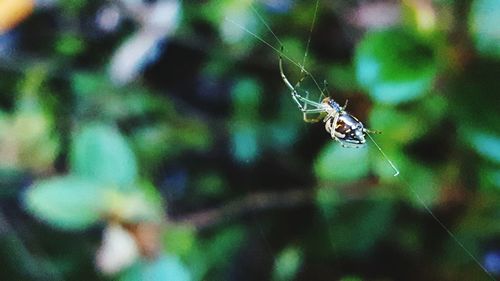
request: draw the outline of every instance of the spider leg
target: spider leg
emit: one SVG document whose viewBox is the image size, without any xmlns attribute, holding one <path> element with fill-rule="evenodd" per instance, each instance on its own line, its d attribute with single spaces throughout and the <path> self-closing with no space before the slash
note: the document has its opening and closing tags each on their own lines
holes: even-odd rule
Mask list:
<svg viewBox="0 0 500 281">
<path fill-rule="evenodd" d="M 364 128 L 363 131 L 364 132 L 372 134 L 380 134 L 383 132 L 376 130 L 372 130 Z"/>
<path fill-rule="evenodd" d="M 319 101 L 317 102 L 321 102 L 322 99 L 326 97 L 325 92 L 328 93 L 328 83 L 325 79 L 323 82 L 323 89 L 321 90 L 321 94 L 319 98 Z"/>
<path fill-rule="evenodd" d="M 344 106 L 343 105 L 342 110 L 345 110 L 348 104 L 348 99 L 346 99 Z"/>
<path fill-rule="evenodd" d="M 307 109 L 308 103 L 304 103 L 303 118 L 304 121 L 308 123 L 314 123 L 319 121 L 323 118 L 321 113 L 325 113 L 324 109 L 321 108 Z M 320 114 L 313 118 L 309 118 L 308 115 L 309 114 L 315 114 L 313 113 Z M 309 92 L 306 91 L 306 98 L 304 99 L 308 100 Z"/>
<path fill-rule="evenodd" d="M 279 62 L 280 74 L 282 78 L 282 79 L 291 92 L 292 97 L 295 102 L 298 106 L 301 111 L 304 112 L 306 111 L 305 105 L 309 104 L 310 105 L 315 107 L 315 109 L 313 110 L 320 109 L 322 110 L 319 112 L 324 112 L 320 103 L 317 103 L 308 99 L 303 97 L 297 92 L 296 87 L 292 86 L 285 74 L 283 68 L 283 60 L 281 54 L 279 58 Z M 303 76 L 296 85 L 300 87 L 300 83 L 306 76 L 307 75 L 303 75 Z M 303 71 L 303 74 L 307 73 Z M 283 50 L 283 46 L 281 49 Z"/>
<path fill-rule="evenodd" d="M 304 111 L 304 109 L 303 105 L 299 102 L 299 98 L 302 98 L 297 92 L 296 90 L 289 81 L 284 73 L 283 66 L 283 59 L 281 54 L 280 52 L 279 61 L 280 74 L 282 78 L 282 79 L 291 92 L 292 97 L 293 99 L 296 103 L 301 111 Z M 283 52 L 283 46 L 281 46 L 281 52 Z"/>
<path fill-rule="evenodd" d="M 325 121 L 325 130 L 331 135 L 332 139 L 340 141 L 337 136 L 336 133 L 337 133 L 336 130 L 337 123 L 340 115 L 338 112 L 330 112 L 323 120 L 324 123 Z M 333 117 L 333 122 L 332 120 Z"/>
</svg>

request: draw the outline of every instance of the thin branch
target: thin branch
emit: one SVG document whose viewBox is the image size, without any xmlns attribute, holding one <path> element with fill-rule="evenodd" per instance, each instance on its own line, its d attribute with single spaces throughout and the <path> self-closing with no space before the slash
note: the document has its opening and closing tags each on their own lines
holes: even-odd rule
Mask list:
<svg viewBox="0 0 500 281">
<path fill-rule="evenodd" d="M 294 208 L 300 206 L 308 205 L 313 203 L 315 191 L 312 189 L 299 189 L 282 192 L 263 192 L 251 194 L 239 199 L 229 202 L 221 207 L 203 211 L 185 216 L 171 219 L 174 223 L 184 223 L 192 225 L 199 229 L 206 228 L 221 223 L 225 221 L 229 221 L 250 213 L 272 209 L 279 209 Z"/>
<path fill-rule="evenodd" d="M 272 192 L 261 192 L 250 194 L 238 199 L 229 202 L 219 207 L 201 211 L 196 213 L 177 217 L 172 217 L 168 219 L 171 223 L 188 224 L 200 229 L 207 228 L 225 222 L 231 221 L 251 213 L 266 211 L 266 210 L 295 208 L 310 205 L 314 205 L 316 196 L 317 188 L 301 188 L 286 191 Z M 335 189 L 342 194 L 342 198 L 349 200 L 354 200 L 364 198 L 368 195 L 370 190 L 378 184 L 370 179 L 347 184 L 323 186 L 320 188 Z"/>
</svg>

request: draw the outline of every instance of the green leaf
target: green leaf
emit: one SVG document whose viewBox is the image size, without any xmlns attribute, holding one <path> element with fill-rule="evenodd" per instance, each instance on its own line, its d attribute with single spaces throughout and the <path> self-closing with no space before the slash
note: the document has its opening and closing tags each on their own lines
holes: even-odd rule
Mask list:
<svg viewBox="0 0 500 281">
<path fill-rule="evenodd" d="M 258 113 L 258 109 L 260 105 L 261 101 L 261 94 L 262 90 L 256 80 L 250 79 L 240 79 L 237 83 L 232 90 L 233 111 L 233 115 L 239 119 L 250 120 L 257 118 Z"/>
<path fill-rule="evenodd" d="M 496 0 L 475 0 L 471 6 L 468 24 L 469 26 L 469 31 L 473 38 L 477 50 L 484 56 L 489 57 L 500 58 L 500 17 L 498 16 L 500 13 L 500 1 Z"/>
<path fill-rule="evenodd" d="M 453 98 L 448 99 L 449 106 L 449 110 L 454 120 L 460 120 L 457 124 L 460 129 L 465 131 L 469 130 L 491 132 L 500 135 L 500 115 L 494 113 L 498 112 L 498 73 L 500 73 L 500 64 L 490 61 L 472 61 L 460 75 L 453 80 L 451 85 L 447 88 L 446 95 Z"/>
<path fill-rule="evenodd" d="M 84 127 L 79 133 L 74 136 L 73 143 L 71 149 L 71 158 L 72 170 L 76 175 L 89 178 L 107 184 L 113 184 L 120 188 L 131 188 L 137 177 L 137 166 L 135 156 L 126 141 L 117 130 L 111 127 L 100 124 L 92 124 Z"/>
<path fill-rule="evenodd" d="M 219 230 L 213 238 L 209 240 L 202 241 L 195 247 L 193 247 L 193 254 L 190 258 L 190 263 L 194 277 L 194 280 L 207 280 L 207 275 L 210 270 L 218 270 L 209 276 L 217 275 L 217 273 L 224 273 L 220 276 L 224 276 L 228 266 L 230 265 L 234 255 L 242 246 L 245 242 L 246 238 L 246 233 L 244 228 L 240 226 L 232 226 L 225 229 Z M 210 280 L 221 280 L 224 278 L 213 278 Z"/>
<path fill-rule="evenodd" d="M 480 155 L 489 160 L 498 164 L 500 164 L 500 136 L 498 135 L 487 132 L 475 131 L 471 129 L 465 132 L 464 134 L 471 145 Z"/>
<path fill-rule="evenodd" d="M 260 148 L 258 144 L 258 128 L 253 124 L 249 122 L 234 122 L 231 127 L 231 142 L 233 157 L 240 162 L 247 163 L 253 162 L 257 158 L 260 151 Z"/>
<path fill-rule="evenodd" d="M 167 251 L 170 253 L 176 254 L 182 257 L 186 256 L 191 251 L 194 246 L 196 242 L 196 234 L 194 228 L 186 225 L 181 225 L 177 226 L 172 224 L 167 230 L 164 237 L 163 242 Z"/>
<path fill-rule="evenodd" d="M 68 56 L 74 56 L 79 54 L 83 52 L 85 48 L 85 41 L 81 38 L 78 37 L 78 35 L 72 34 L 62 34 L 60 38 L 57 40 L 55 48 L 60 54 Z"/>
<path fill-rule="evenodd" d="M 395 213 L 395 209 L 391 201 L 383 200 L 378 200 L 376 201 L 370 201 L 354 202 L 342 207 L 339 211 L 339 216 L 335 219 L 329 220 L 330 233 L 330 240 L 335 251 L 347 255 L 354 256 L 362 254 L 366 254 L 387 231 L 393 219 Z"/>
<path fill-rule="evenodd" d="M 367 146 L 360 148 L 344 148 L 338 142 L 330 141 L 321 151 L 314 165 L 314 170 L 318 178 L 325 181 L 346 182 L 355 180 L 363 177 L 367 175 L 369 171 L 368 150 Z"/>
<path fill-rule="evenodd" d="M 144 260 L 139 262 L 127 270 L 120 276 L 119 280 L 123 281 L 188 281 L 193 280 L 189 271 L 177 256 L 173 255 L 161 255 L 161 256 L 152 261 Z"/>
<path fill-rule="evenodd" d="M 302 262 L 302 251 L 295 247 L 286 247 L 283 251 L 279 253 L 275 260 L 273 275 L 273 280 L 279 281 L 294 280 L 297 273 L 300 269 Z"/>
<path fill-rule="evenodd" d="M 355 70 L 353 64 L 341 65 L 343 64 L 338 64 L 333 66 L 330 70 L 328 74 L 328 80 L 331 85 L 335 85 L 335 88 L 341 91 L 349 92 L 350 91 L 359 91 L 359 84 L 357 83 Z"/>
<path fill-rule="evenodd" d="M 482 186 L 484 186 L 483 190 L 488 191 L 496 191 L 500 190 L 500 169 L 484 168 L 481 171 L 481 180 Z"/>
<path fill-rule="evenodd" d="M 101 186 L 81 178 L 69 176 L 70 177 L 61 177 L 35 183 L 27 192 L 24 197 L 24 203 L 28 211 L 36 217 L 56 227 L 69 230 L 77 230 L 86 228 L 99 220 L 106 204 L 103 195 L 103 191 Z"/>
<path fill-rule="evenodd" d="M 393 107 L 379 105 L 374 107 L 370 115 L 370 122 L 371 128 L 381 131 L 382 135 L 376 139 L 383 147 L 405 144 L 423 135 L 429 127 L 426 127 L 427 123 L 423 122 L 421 118 L 415 114 L 413 114 L 400 110 L 398 110 Z"/>
<path fill-rule="evenodd" d="M 372 98 L 381 103 L 396 104 L 410 101 L 421 97 L 432 87 L 437 71 L 437 67 L 433 51 L 427 44 L 422 42 L 415 36 L 407 31 L 400 29 L 393 29 L 368 33 L 357 47 L 355 53 L 355 60 L 356 76 L 358 81 L 363 88 L 368 91 Z"/>
<path fill-rule="evenodd" d="M 106 85 L 105 76 L 92 73 L 84 72 L 77 72 L 72 75 L 71 81 L 72 91 L 77 95 L 83 97 L 102 95 L 102 90 L 103 92 Z"/>
<path fill-rule="evenodd" d="M 329 220 L 333 216 L 337 214 L 336 211 L 338 206 L 342 201 L 341 197 L 338 190 L 333 188 L 326 188 L 322 187 L 317 190 L 315 200 L 317 207 L 321 209 L 324 216 L 326 216 Z"/>
</svg>

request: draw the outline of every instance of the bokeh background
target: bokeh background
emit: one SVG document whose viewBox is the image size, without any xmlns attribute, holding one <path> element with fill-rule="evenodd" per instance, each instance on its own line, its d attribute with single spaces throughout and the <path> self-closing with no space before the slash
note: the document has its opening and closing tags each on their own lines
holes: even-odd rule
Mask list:
<svg viewBox="0 0 500 281">
<path fill-rule="evenodd" d="M 500 0 L 358 0 L 354 1 L 234 0 L 202 1 L 142 0 L 0 0 L 0 280 L 132 280 L 170 281 L 201 280 L 343 280 L 491 280 L 500 275 L 500 123 L 499 110 L 500 64 Z M 326 79 L 331 97 L 341 104 L 349 100 L 348 110 L 368 127 L 384 132 L 375 139 L 402 172 L 398 178 L 371 142 L 363 149 L 345 149 L 329 137 L 321 123 L 306 124 L 279 76 L 278 53 L 250 33 L 254 33 L 278 50 L 281 46 L 266 27 L 266 23 L 277 34 L 287 56 L 302 64 L 309 36 L 311 40 L 305 66 L 321 84 Z M 318 100 L 320 91 L 309 78 L 304 80 L 299 93 Z M 286 60 L 283 65 L 291 82 L 300 79 L 300 68 Z M 455 236 L 450 235 L 429 213 L 430 209 Z"/>
</svg>

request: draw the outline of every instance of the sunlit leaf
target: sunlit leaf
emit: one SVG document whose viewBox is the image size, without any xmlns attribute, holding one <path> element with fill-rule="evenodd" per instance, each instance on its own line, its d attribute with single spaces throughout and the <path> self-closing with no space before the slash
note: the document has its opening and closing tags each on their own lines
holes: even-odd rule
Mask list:
<svg viewBox="0 0 500 281">
<path fill-rule="evenodd" d="M 300 269 L 302 262 L 302 251 L 295 247 L 286 247 L 283 251 L 279 253 L 275 260 L 273 275 L 273 280 L 277 281 L 281 281 L 294 280 L 297 273 Z"/>
<path fill-rule="evenodd" d="M 321 151 L 314 164 L 314 170 L 319 179 L 327 181 L 344 182 L 359 179 L 367 175 L 369 171 L 368 150 L 367 146 L 360 148 L 343 148 L 338 142 L 330 141 Z"/>
<path fill-rule="evenodd" d="M 178 255 L 182 257 L 187 256 L 192 249 L 195 245 L 196 241 L 196 236 L 195 229 L 187 225 L 183 226 L 179 225 L 180 226 L 171 225 L 167 230 L 164 236 L 163 243 L 166 250 L 170 253 Z"/>
<path fill-rule="evenodd" d="M 472 147 L 482 156 L 487 159 L 496 163 L 500 163 L 500 136 L 490 133 L 486 132 L 482 132 L 471 130 L 465 133 L 466 136 Z"/>
<path fill-rule="evenodd" d="M 469 30 L 472 35 L 476 47 L 479 52 L 484 55 L 490 57 L 500 58 L 500 17 L 498 16 L 500 12 L 500 1 L 496 0 L 475 0 L 472 5 L 470 11 L 468 25 L 469 23 Z"/>
<path fill-rule="evenodd" d="M 257 157 L 260 150 L 258 144 L 258 132 L 256 127 L 251 124 L 244 122 L 246 123 L 238 123 L 232 126 L 231 131 L 231 150 L 233 154 L 235 159 L 239 161 L 244 163 L 248 163 L 254 161 Z"/>
<path fill-rule="evenodd" d="M 398 110 L 392 107 L 379 105 L 374 107 L 370 115 L 370 126 L 374 129 L 381 131 L 382 134 L 375 138 L 385 146 L 389 145 L 391 146 L 405 144 L 423 135 L 428 128 L 426 123 L 417 115 Z"/>
<path fill-rule="evenodd" d="M 178 281 L 188 281 L 193 280 L 189 271 L 177 256 L 173 255 L 162 255 L 153 260 L 145 260 L 141 261 L 125 272 L 120 276 L 119 281 L 171 281 L 173 280 Z"/>
<path fill-rule="evenodd" d="M 366 89 L 375 100 L 382 103 L 395 104 L 411 101 L 421 97 L 430 89 L 433 84 L 437 71 L 433 50 L 427 44 L 422 42 L 410 33 L 401 29 L 393 29 L 368 33 L 357 47 L 355 57 L 356 76 L 358 81 L 364 89 Z"/>
<path fill-rule="evenodd" d="M 74 230 L 83 229 L 91 225 L 99 220 L 105 207 L 106 202 L 103 196 L 103 191 L 101 186 L 90 181 L 76 177 L 61 177 L 35 183 L 25 194 L 24 201 L 26 207 L 29 212 L 36 217 L 52 225 L 63 229 Z"/>
<path fill-rule="evenodd" d="M 251 1 L 226 1 L 221 1 L 209 2 L 213 3 L 206 8 L 210 10 L 210 12 L 204 14 L 208 19 L 217 24 L 223 40 L 229 43 L 235 43 L 245 39 L 249 39 L 248 33 L 243 30 L 239 25 L 247 29 L 252 30 L 256 29 L 258 21 L 250 8 Z"/>
<path fill-rule="evenodd" d="M 71 158 L 72 170 L 77 176 L 85 177 L 111 185 L 113 184 L 121 188 L 128 188 L 135 182 L 137 175 L 137 166 L 134 154 L 124 138 L 120 134 L 115 128 L 100 124 L 92 124 L 86 126 L 74 137 L 71 152 Z"/>
</svg>

